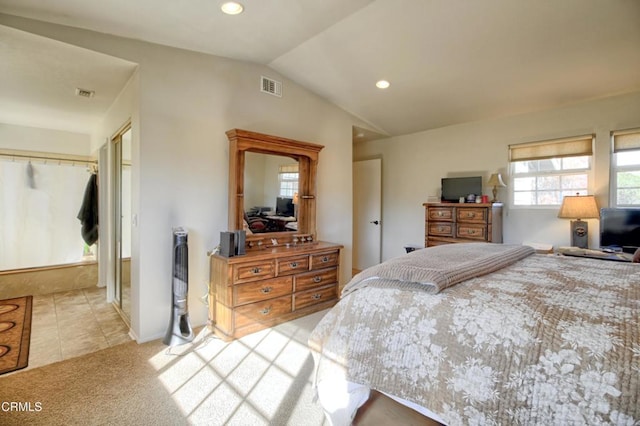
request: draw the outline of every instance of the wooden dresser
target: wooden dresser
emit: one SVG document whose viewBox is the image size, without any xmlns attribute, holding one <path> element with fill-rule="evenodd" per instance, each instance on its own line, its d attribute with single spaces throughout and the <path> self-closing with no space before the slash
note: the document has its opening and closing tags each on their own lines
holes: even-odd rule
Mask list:
<svg viewBox="0 0 640 426">
<path fill-rule="evenodd" d="M 333 306 L 339 300 L 340 252 L 343 246 L 324 242 L 298 244 L 292 247 L 279 246 L 249 252 L 245 255 L 230 257 L 212 255 L 210 259 L 209 320 L 216 333 L 224 339 L 232 339 Z"/>
<path fill-rule="evenodd" d="M 485 204 L 469 203 L 424 203 L 425 211 L 425 247 L 444 244 L 468 242 L 487 242 L 502 243 L 502 203 Z"/>
</svg>

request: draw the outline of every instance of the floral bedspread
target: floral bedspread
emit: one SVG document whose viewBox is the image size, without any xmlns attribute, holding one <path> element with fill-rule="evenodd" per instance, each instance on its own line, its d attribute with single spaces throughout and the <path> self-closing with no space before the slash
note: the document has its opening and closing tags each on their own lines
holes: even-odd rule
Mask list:
<svg viewBox="0 0 640 426">
<path fill-rule="evenodd" d="M 451 425 L 481 424 L 566 425 L 632 425 L 640 423 L 640 264 L 534 254 L 494 272 L 464 281 L 433 294 L 404 286 L 399 281 L 387 278 L 369 278 L 371 284 L 346 293 L 339 303 L 322 319 L 310 336 L 309 345 L 316 361 L 316 382 L 343 376 L 346 380 L 406 399 L 427 408 Z"/>
</svg>

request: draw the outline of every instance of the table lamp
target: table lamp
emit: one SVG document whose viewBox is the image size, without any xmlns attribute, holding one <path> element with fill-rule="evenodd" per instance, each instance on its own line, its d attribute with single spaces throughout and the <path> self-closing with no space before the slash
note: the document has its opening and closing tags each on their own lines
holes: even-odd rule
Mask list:
<svg viewBox="0 0 640 426">
<path fill-rule="evenodd" d="M 500 173 L 496 173 L 491 175 L 487 185 L 489 185 L 493 186 L 493 191 L 492 189 L 493 197 L 493 198 L 491 202 L 494 203 L 498 202 L 497 197 L 497 188 L 498 186 L 502 187 L 506 187 L 506 185 L 502 179 L 501 175 Z"/>
<path fill-rule="evenodd" d="M 571 221 L 571 246 L 583 248 L 588 248 L 588 223 L 581 219 L 599 218 L 599 210 L 594 196 L 590 195 L 581 196 L 577 195 L 575 196 L 565 196 L 558 214 L 558 218 L 573 219 L 577 219 Z"/>
</svg>

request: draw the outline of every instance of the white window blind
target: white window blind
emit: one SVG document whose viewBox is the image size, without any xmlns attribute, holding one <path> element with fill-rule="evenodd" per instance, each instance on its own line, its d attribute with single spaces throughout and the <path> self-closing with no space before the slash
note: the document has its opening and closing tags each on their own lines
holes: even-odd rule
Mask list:
<svg viewBox="0 0 640 426">
<path fill-rule="evenodd" d="M 298 164 L 296 163 L 297 164 L 292 164 L 280 165 L 279 168 L 279 172 L 280 174 L 287 173 L 298 173 Z"/>
<path fill-rule="evenodd" d="M 640 129 L 621 131 L 613 132 L 613 152 L 616 153 L 624 151 L 636 150 L 640 150 Z"/>
<path fill-rule="evenodd" d="M 509 146 L 509 161 L 525 161 L 566 157 L 592 155 L 593 151 L 593 141 L 594 135 L 587 135 L 577 137 L 519 144 Z"/>
</svg>

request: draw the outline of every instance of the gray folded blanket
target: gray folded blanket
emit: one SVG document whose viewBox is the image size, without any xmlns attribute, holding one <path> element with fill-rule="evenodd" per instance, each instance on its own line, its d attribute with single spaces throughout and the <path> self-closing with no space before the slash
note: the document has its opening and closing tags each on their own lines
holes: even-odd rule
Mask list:
<svg viewBox="0 0 640 426">
<path fill-rule="evenodd" d="M 356 275 L 343 289 L 342 296 L 364 286 L 392 286 L 400 288 L 412 288 L 435 294 L 446 288 L 466 280 L 472 278 L 490 273 L 509 265 L 534 253 L 534 249 L 528 246 L 509 244 L 479 243 L 460 243 L 436 246 L 414 251 L 405 255 L 391 259 L 367 269 Z M 372 280 L 379 277 L 383 280 Z"/>
</svg>

